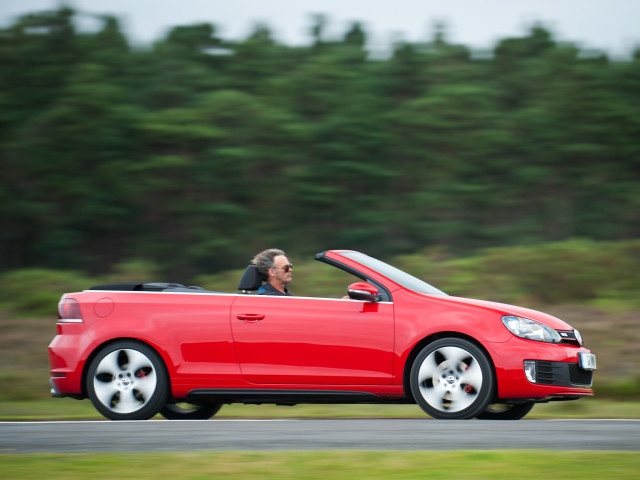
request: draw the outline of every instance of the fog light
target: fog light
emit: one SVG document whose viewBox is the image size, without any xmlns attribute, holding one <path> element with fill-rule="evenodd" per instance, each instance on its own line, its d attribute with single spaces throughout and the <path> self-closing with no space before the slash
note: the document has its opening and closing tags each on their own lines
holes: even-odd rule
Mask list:
<svg viewBox="0 0 640 480">
<path fill-rule="evenodd" d="M 535 361 L 524 361 L 524 371 L 527 378 L 531 383 L 536 383 L 536 374 Z"/>
</svg>

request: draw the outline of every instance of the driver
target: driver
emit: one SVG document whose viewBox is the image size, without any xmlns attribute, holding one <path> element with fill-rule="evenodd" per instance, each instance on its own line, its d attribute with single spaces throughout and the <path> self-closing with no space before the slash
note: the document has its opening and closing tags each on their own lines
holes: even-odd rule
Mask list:
<svg viewBox="0 0 640 480">
<path fill-rule="evenodd" d="M 271 295 L 292 296 L 287 287 L 288 283 L 292 280 L 292 270 L 293 266 L 287 258 L 284 251 L 277 249 L 267 249 L 257 254 L 251 262 L 256 266 L 258 270 L 266 279 L 266 283 L 259 288 L 256 293 L 259 295 Z"/>
</svg>

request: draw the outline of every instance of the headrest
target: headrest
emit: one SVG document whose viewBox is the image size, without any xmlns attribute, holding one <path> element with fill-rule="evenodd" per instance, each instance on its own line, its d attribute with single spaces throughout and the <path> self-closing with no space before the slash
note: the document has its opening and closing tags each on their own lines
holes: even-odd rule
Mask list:
<svg viewBox="0 0 640 480">
<path fill-rule="evenodd" d="M 250 264 L 245 270 L 241 278 L 238 286 L 238 290 L 244 290 L 248 291 L 257 290 L 262 284 L 264 278 L 262 274 L 258 270 L 256 265 Z"/>
</svg>

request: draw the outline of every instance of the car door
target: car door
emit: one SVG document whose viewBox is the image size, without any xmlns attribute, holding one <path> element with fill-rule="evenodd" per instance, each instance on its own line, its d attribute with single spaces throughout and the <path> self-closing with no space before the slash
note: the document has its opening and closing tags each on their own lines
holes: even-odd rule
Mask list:
<svg viewBox="0 0 640 480">
<path fill-rule="evenodd" d="M 240 297 L 233 303 L 231 311 L 232 334 L 243 377 L 249 382 L 257 384 L 375 385 L 391 383 L 393 355 L 394 331 L 393 304 L 389 302 L 370 303 L 361 301 L 317 298 L 246 295 Z"/>
</svg>

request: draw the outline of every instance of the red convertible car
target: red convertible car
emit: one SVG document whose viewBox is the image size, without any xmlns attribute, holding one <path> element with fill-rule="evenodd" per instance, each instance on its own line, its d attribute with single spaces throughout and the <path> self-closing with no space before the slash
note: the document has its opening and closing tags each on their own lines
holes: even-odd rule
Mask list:
<svg viewBox="0 0 640 480">
<path fill-rule="evenodd" d="M 158 283 L 101 285 L 82 292 L 64 294 L 59 302 L 57 333 L 49 347 L 51 394 L 56 397 L 90 398 L 97 411 L 112 420 L 148 419 L 160 413 L 167 418 L 210 418 L 226 403 L 260 404 L 416 402 L 428 415 L 441 419 L 520 419 L 538 402 L 575 399 L 592 395 L 592 378 L 596 365 L 595 356 L 585 348 L 577 330 L 558 318 L 522 307 L 450 296 L 399 269 L 356 251 L 332 250 L 316 254 L 316 259 L 353 274 L 355 282 L 348 287 L 348 297 L 342 299 L 253 295 L 263 280 L 252 265 L 246 269 L 236 293 L 213 292 L 177 284 Z"/>
</svg>

